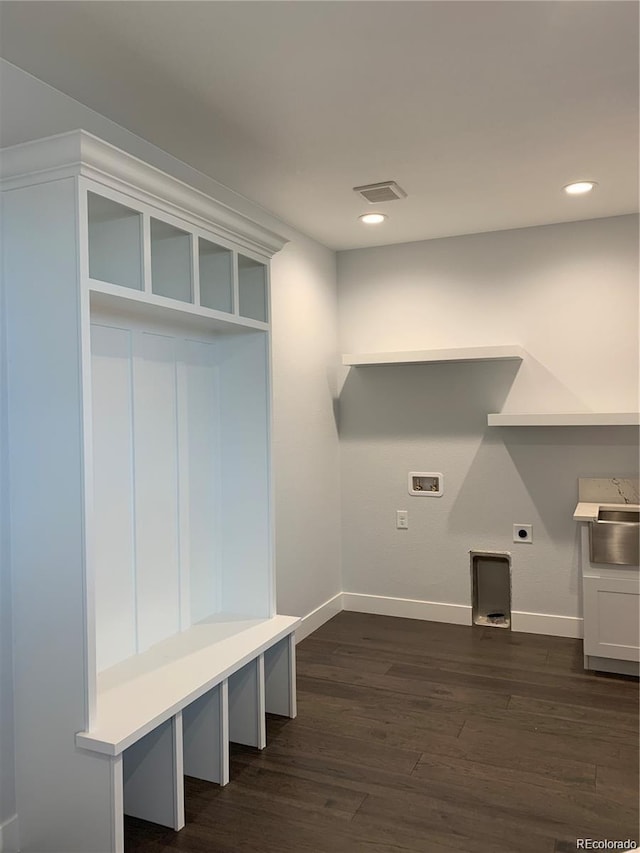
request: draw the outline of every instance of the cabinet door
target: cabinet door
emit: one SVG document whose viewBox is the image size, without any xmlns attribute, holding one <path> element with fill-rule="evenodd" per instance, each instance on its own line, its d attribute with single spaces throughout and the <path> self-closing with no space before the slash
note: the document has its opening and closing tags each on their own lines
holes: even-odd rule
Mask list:
<svg viewBox="0 0 640 853">
<path fill-rule="evenodd" d="M 626 578 L 584 577 L 583 582 L 584 616 L 584 654 L 621 660 L 636 661 L 640 660 L 640 593 L 638 577 Z"/>
</svg>

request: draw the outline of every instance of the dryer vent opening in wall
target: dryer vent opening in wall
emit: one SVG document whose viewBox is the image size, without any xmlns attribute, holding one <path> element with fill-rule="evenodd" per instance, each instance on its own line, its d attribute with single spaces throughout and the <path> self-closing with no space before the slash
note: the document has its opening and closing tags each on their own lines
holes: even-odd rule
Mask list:
<svg viewBox="0 0 640 853">
<path fill-rule="evenodd" d="M 510 628 L 511 624 L 511 559 L 510 554 L 472 551 L 471 556 L 472 614 L 473 624 L 477 625 Z"/>
</svg>

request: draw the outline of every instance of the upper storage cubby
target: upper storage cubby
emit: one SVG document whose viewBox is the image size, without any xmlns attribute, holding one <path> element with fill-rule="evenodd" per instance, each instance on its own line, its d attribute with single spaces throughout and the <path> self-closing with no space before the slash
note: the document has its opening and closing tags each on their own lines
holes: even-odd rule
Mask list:
<svg viewBox="0 0 640 853">
<path fill-rule="evenodd" d="M 72 149 L 79 192 L 79 243 L 84 252 L 84 264 L 89 291 L 102 294 L 104 299 L 127 300 L 127 310 L 139 313 L 143 305 L 157 317 L 163 312 L 175 312 L 172 316 L 212 321 L 221 332 L 227 324 L 265 330 L 269 322 L 269 258 L 286 242 L 279 236 L 182 182 L 80 131 L 56 137 L 56 143 L 43 140 L 4 150 L 5 174 L 16 172 L 4 186 L 19 186 L 19 175 L 34 162 L 44 176 L 51 174 L 56 179 L 75 173 L 73 164 L 57 169 L 50 165 L 49 149 Z"/>
<path fill-rule="evenodd" d="M 240 316 L 266 322 L 267 322 L 267 269 L 266 265 L 240 254 L 238 259 L 239 309 Z"/>
<path fill-rule="evenodd" d="M 233 254 L 231 250 L 216 244 L 201 237 L 198 242 L 199 246 L 199 268 L 200 304 L 204 307 L 229 313 L 233 312 Z"/>
<path fill-rule="evenodd" d="M 156 311 L 172 311 L 226 323 L 236 322 L 245 327 L 265 329 L 269 315 L 268 264 L 260 259 L 260 251 L 253 257 L 239 251 L 227 235 L 220 239 L 212 230 L 196 226 L 189 220 L 165 214 L 166 218 L 156 216 L 156 208 L 142 204 L 136 209 L 136 202 L 115 191 L 102 195 L 100 185 L 87 180 L 86 198 L 88 243 L 89 288 L 115 299 L 127 298 Z"/>
<path fill-rule="evenodd" d="M 165 222 L 151 218 L 150 228 L 151 246 L 151 281 L 152 293 L 186 302 L 193 302 L 191 239 L 190 234 Z"/>
<path fill-rule="evenodd" d="M 139 290 L 143 290 L 142 237 L 142 214 L 137 211 L 95 193 L 89 191 L 87 202 L 88 211 L 89 275 L 91 279 Z"/>
</svg>

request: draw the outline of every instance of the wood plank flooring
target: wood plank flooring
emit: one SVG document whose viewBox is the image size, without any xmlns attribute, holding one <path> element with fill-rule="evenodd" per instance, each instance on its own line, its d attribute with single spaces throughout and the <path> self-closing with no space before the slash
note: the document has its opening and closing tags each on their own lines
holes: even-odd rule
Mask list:
<svg viewBox="0 0 640 853">
<path fill-rule="evenodd" d="M 566 853 L 577 849 L 577 838 L 640 841 L 638 823 L 638 679 L 584 673 L 581 641 L 514 633 L 493 627 L 475 628 L 343 612 L 298 645 L 298 717 L 294 721 L 270 716 L 266 751 L 231 746 L 231 782 L 225 789 L 190 778 L 185 780 L 187 826 L 179 833 L 130 818 L 126 818 L 126 853 L 388 853 Z"/>
</svg>

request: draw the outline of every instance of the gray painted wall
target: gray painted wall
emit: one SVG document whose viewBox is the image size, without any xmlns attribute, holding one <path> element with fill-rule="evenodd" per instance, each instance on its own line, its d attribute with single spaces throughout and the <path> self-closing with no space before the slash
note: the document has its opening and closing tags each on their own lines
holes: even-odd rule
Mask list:
<svg viewBox="0 0 640 853">
<path fill-rule="evenodd" d="M 0 280 L 0 826 L 15 814 L 13 734 L 11 586 L 9 555 L 7 491 L 8 459 L 6 403 L 6 360 L 5 345 L 6 339 L 3 280 Z M 0 843 L 2 834 L 0 829 Z"/>
<path fill-rule="evenodd" d="M 273 457 L 276 497 L 276 536 L 278 608 L 280 612 L 306 615 L 342 589 L 340 566 L 340 491 L 338 430 L 334 412 L 337 395 L 337 303 L 335 254 L 315 244 L 298 239 L 288 244 L 272 261 L 272 315 L 274 419 Z"/>
<path fill-rule="evenodd" d="M 514 362 L 350 368 L 339 395 L 342 468 L 343 584 L 345 591 L 470 605 L 469 549 L 511 551 L 513 556 L 513 610 L 570 616 L 581 616 L 578 585 L 578 529 L 573 520 L 579 476 L 636 475 L 638 470 L 638 432 L 636 428 L 488 428 L 487 412 L 512 411 L 638 410 L 638 221 L 635 215 L 346 252 L 338 254 L 340 341 L 342 352 L 369 352 L 517 343 L 531 354 L 518 370 Z M 440 498 L 408 496 L 407 475 L 411 470 L 444 472 L 445 494 Z M 533 523 L 534 544 L 513 544 L 512 523 Z M 395 529 L 395 510 L 409 509 L 409 531 Z"/>
</svg>

